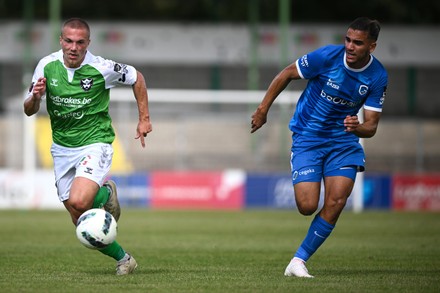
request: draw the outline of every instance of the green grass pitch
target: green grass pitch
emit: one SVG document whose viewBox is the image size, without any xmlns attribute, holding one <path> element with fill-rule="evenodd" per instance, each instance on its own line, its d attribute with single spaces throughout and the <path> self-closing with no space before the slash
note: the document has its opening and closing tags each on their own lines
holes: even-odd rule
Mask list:
<svg viewBox="0 0 440 293">
<path fill-rule="evenodd" d="M 140 264 L 134 275 L 115 276 L 115 263 L 112 259 L 82 246 L 76 238 L 74 228 L 66 211 L 34 211 L 0 210 L 0 292 L 225 292 L 419 292 L 440 292 L 440 213 L 394 212 L 369 211 L 358 214 L 344 212 L 332 235 L 308 262 L 308 268 L 314 279 L 289 278 L 282 275 L 293 253 L 304 237 L 311 218 L 299 215 L 297 211 L 275 210 L 216 211 L 167 211 L 124 209 L 119 224 L 118 240 L 126 250 L 132 253 Z"/>
</svg>

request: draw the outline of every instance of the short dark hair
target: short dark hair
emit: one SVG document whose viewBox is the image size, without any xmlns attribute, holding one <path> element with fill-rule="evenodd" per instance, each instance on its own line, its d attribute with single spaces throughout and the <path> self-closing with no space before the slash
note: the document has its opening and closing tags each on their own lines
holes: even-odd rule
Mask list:
<svg viewBox="0 0 440 293">
<path fill-rule="evenodd" d="M 359 17 L 354 20 L 349 26 L 350 29 L 357 30 L 367 32 L 368 32 L 368 38 L 377 41 L 381 27 L 379 21 L 370 19 L 371 18 L 365 17 Z"/>
<path fill-rule="evenodd" d="M 84 19 L 78 18 L 74 17 L 76 18 L 71 18 L 65 21 L 62 26 L 61 30 L 61 34 L 62 36 L 63 29 L 66 27 L 80 29 L 86 29 L 88 33 L 88 37 L 90 38 L 90 28 L 88 24 Z"/>
</svg>

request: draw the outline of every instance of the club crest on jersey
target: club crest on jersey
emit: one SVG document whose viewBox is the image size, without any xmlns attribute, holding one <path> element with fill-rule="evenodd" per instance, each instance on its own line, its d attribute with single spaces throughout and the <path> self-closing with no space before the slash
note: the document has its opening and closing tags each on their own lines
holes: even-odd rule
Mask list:
<svg viewBox="0 0 440 293">
<path fill-rule="evenodd" d="M 93 84 L 93 79 L 91 78 L 84 78 L 86 79 L 81 79 L 80 83 L 81 87 L 84 91 L 89 91 L 91 88 Z"/>
<path fill-rule="evenodd" d="M 363 96 L 366 94 L 367 94 L 368 90 L 368 86 L 364 85 L 361 85 L 359 88 L 359 93 L 362 97 Z"/>
</svg>

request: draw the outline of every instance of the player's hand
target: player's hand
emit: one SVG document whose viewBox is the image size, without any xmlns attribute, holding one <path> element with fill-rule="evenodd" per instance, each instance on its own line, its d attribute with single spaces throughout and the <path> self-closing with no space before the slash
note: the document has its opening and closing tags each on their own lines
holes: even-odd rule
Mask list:
<svg viewBox="0 0 440 293">
<path fill-rule="evenodd" d="M 137 134 L 135 138 L 136 139 L 140 139 L 141 144 L 144 149 L 145 146 L 145 138 L 148 136 L 146 135 L 152 131 L 152 125 L 150 121 L 148 120 L 142 120 L 138 122 L 137 130 Z"/>
<path fill-rule="evenodd" d="M 251 133 L 253 133 L 263 126 L 266 123 L 267 119 L 267 113 L 264 112 L 259 109 L 261 108 L 257 108 L 257 109 L 253 114 L 251 117 Z"/>
<path fill-rule="evenodd" d="M 344 121 L 345 132 L 354 132 L 360 124 L 359 119 L 358 121 L 358 116 L 353 116 L 347 115 Z"/>
<path fill-rule="evenodd" d="M 45 94 L 46 88 L 46 78 L 42 77 L 41 76 L 33 86 L 32 91 L 33 98 L 37 100 L 40 100 L 43 95 Z"/>
</svg>

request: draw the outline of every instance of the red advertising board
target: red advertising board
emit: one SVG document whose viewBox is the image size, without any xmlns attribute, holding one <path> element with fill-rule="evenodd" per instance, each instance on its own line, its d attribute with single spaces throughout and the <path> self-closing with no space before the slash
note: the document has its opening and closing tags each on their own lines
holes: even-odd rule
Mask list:
<svg viewBox="0 0 440 293">
<path fill-rule="evenodd" d="M 440 174 L 434 174 L 420 175 L 416 174 L 410 175 L 402 175 L 398 174 L 393 176 L 392 191 L 392 196 L 393 208 L 397 210 L 419 210 L 440 211 Z"/>
<path fill-rule="evenodd" d="M 151 199 L 150 206 L 153 208 L 161 208 L 216 209 L 241 209 L 243 205 L 245 173 L 241 171 L 226 171 L 222 172 L 153 172 L 151 175 Z"/>
</svg>

